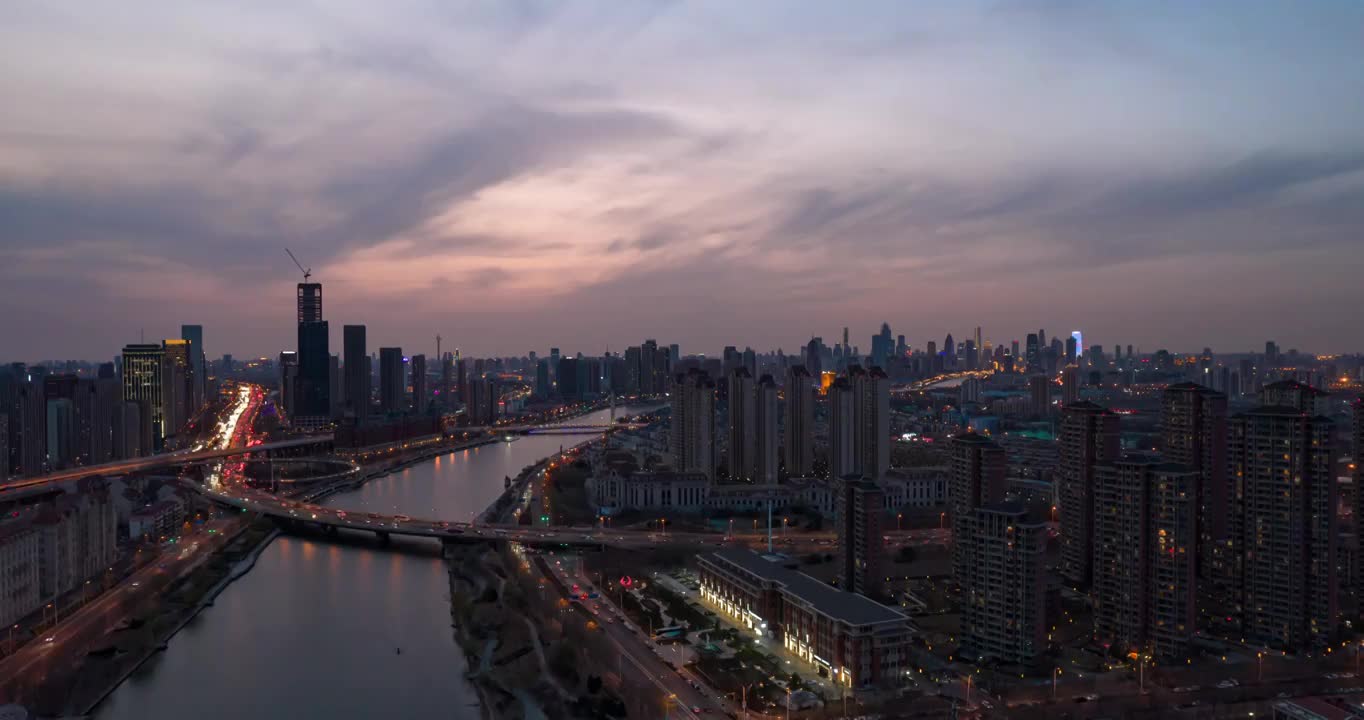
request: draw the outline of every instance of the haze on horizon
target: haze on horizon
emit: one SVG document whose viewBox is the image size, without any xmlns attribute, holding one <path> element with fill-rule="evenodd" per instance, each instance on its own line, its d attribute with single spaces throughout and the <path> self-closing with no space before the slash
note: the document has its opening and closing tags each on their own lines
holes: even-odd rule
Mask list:
<svg viewBox="0 0 1364 720">
<path fill-rule="evenodd" d="M 1364 5 L 1352 3 L 1031 2 L 800 4 L 784 2 L 374 2 L 70 5 L 10 2 L 0 37 L 0 319 L 5 359 L 108 358 L 137 337 L 176 337 L 181 323 L 204 324 L 208 353 L 271 354 L 294 345 L 294 268 L 282 249 L 290 246 L 321 282 L 336 349 L 342 323 L 367 323 L 370 343 L 433 351 L 436 332 L 469 355 L 505 355 L 556 345 L 568 352 L 620 349 L 649 336 L 704 353 L 733 343 L 794 351 L 814 333 L 831 340 L 847 324 L 862 347 L 883 320 L 916 345 L 980 325 L 998 343 L 1040 327 L 1059 333 L 1083 327 L 1088 342 L 1231 352 L 1261 348 L 1266 339 L 1316 352 L 1360 351 L 1359 309 L 1364 302 L 1364 84 L 1359 45 Z"/>
</svg>

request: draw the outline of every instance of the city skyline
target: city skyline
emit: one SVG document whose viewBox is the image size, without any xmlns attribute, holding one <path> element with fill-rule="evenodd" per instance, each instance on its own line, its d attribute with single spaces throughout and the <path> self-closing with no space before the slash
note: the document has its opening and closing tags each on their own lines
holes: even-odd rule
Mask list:
<svg viewBox="0 0 1364 720">
<path fill-rule="evenodd" d="M 40 4 L 16 6 L 0 34 L 0 88 L 12 102 L 0 125 L 1 328 L 35 358 L 108 357 L 140 332 L 173 338 L 184 321 L 206 326 L 208 351 L 270 356 L 294 343 L 283 312 L 299 278 L 283 247 L 289 246 L 327 287 L 332 322 L 369 325 L 373 344 L 427 349 L 437 331 L 471 355 L 521 354 L 529 341 L 593 351 L 666 331 L 668 341 L 713 352 L 739 338 L 756 347 L 787 347 L 847 325 L 887 322 L 909 337 L 931 337 L 951 328 L 1029 327 L 1042 317 L 1066 332 L 1081 327 L 1097 344 L 1131 343 L 1144 349 L 1252 351 L 1266 339 L 1318 352 L 1354 352 L 1363 257 L 1353 250 L 1364 227 L 1364 79 L 1352 71 L 1361 7 L 1345 4 L 1257 5 L 1235 14 L 1175 3 L 1133 6 L 1036 2 L 942 7 L 871 3 L 861 13 L 762 4 L 490 6 L 481 10 L 329 5 L 326 11 L 283 7 L 246 15 L 217 6 L 66 13 Z M 1265 287 L 1294 287 L 1268 302 Z"/>
</svg>

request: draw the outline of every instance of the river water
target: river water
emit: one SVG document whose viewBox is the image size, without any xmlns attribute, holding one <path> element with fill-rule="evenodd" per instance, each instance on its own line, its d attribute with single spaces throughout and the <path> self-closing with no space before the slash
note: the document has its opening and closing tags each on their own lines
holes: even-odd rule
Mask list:
<svg viewBox="0 0 1364 720">
<path fill-rule="evenodd" d="M 253 570 L 227 588 L 159 654 L 120 687 L 94 713 L 101 720 L 239 720 L 243 718 L 478 718 L 477 695 L 463 678 L 466 665 L 450 627 L 447 574 L 435 543 L 394 538 L 394 549 L 380 549 L 365 539 L 347 545 L 282 535 L 263 551 Z M 532 435 L 445 455 L 370 482 L 359 489 L 328 498 L 329 506 L 465 522 L 489 505 L 503 490 L 505 476 L 514 477 L 526 466 L 582 440 L 586 436 Z M 599 411 L 573 422 L 606 422 L 610 411 Z"/>
</svg>

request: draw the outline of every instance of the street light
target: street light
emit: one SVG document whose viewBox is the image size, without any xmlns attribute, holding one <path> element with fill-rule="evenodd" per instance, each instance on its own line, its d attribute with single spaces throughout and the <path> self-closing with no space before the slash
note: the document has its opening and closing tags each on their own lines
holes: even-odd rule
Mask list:
<svg viewBox="0 0 1364 720">
<path fill-rule="evenodd" d="M 945 529 L 945 512 L 940 512 L 940 530 Z"/>
<path fill-rule="evenodd" d="M 1263 652 L 1257 652 L 1257 683 L 1262 682 L 1263 656 Z"/>
<path fill-rule="evenodd" d="M 1054 703 L 1057 699 L 1057 678 L 1062 671 L 1060 667 L 1055 667 L 1052 674 L 1052 700 Z"/>
<path fill-rule="evenodd" d="M 897 513 L 897 531 L 902 531 L 902 523 L 903 513 Z"/>
</svg>

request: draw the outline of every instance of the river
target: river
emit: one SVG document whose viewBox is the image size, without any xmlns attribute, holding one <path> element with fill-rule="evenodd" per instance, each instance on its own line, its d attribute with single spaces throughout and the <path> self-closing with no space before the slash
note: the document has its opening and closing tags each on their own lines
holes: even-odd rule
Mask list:
<svg viewBox="0 0 1364 720">
<path fill-rule="evenodd" d="M 450 628 L 447 574 L 435 543 L 394 538 L 395 546 L 411 542 L 431 553 L 377 549 L 371 543 L 338 544 L 282 535 L 263 551 L 253 570 L 221 592 L 216 601 L 170 641 L 169 646 L 118 688 L 94 713 L 101 720 L 237 720 L 245 718 L 479 717 L 476 692 L 462 679 L 466 663 Z M 486 507 L 503 491 L 503 478 L 587 436 L 533 435 L 445 455 L 370 482 L 357 490 L 332 496 L 326 503 L 341 508 L 463 521 Z M 573 422 L 606 422 L 610 411 L 600 410 Z"/>
</svg>

